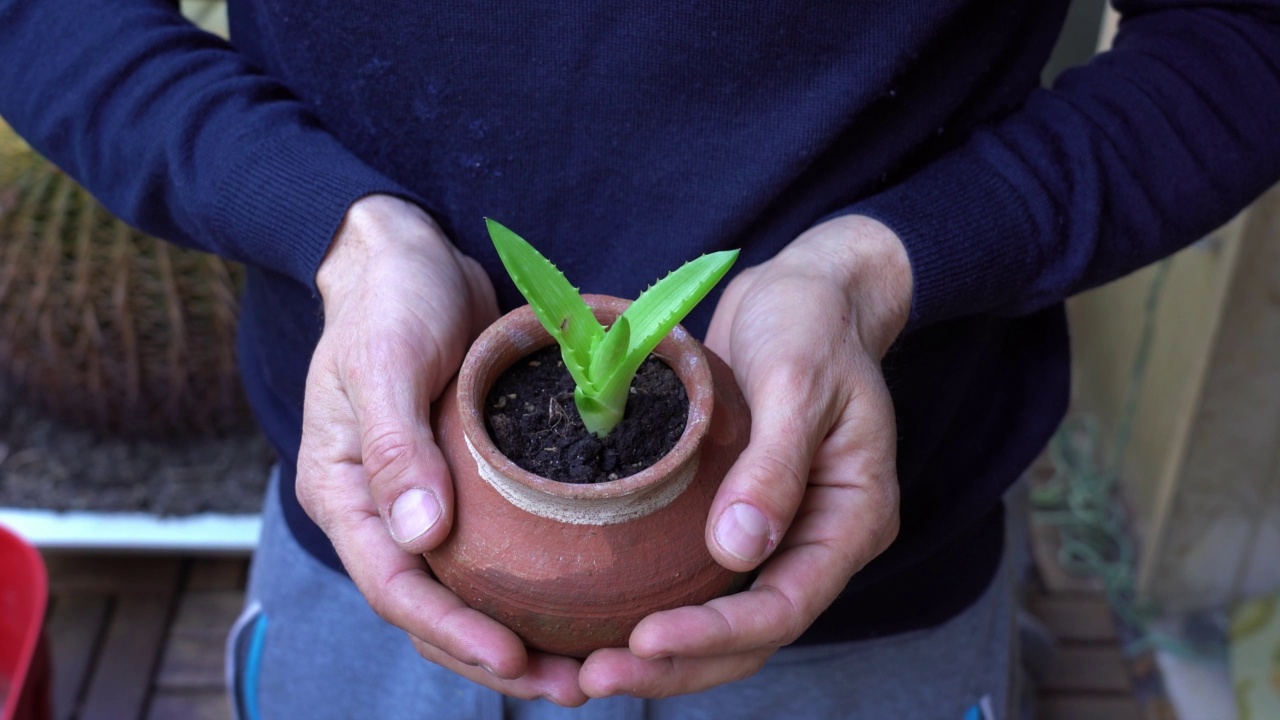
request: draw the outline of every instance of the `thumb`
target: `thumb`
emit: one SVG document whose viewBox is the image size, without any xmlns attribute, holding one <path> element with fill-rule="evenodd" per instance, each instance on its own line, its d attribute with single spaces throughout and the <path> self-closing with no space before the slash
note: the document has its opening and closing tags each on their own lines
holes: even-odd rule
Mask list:
<svg viewBox="0 0 1280 720">
<path fill-rule="evenodd" d="M 752 570 L 773 552 L 792 521 L 804 497 L 813 455 L 827 429 L 821 408 L 807 399 L 818 397 L 784 380 L 747 396 L 753 422 L 749 443 L 727 474 L 712 505 L 706 531 L 706 542 L 713 557 L 726 568 L 740 572 Z"/>
<path fill-rule="evenodd" d="M 360 430 L 361 461 L 367 477 L 369 492 L 391 536 L 404 551 L 419 554 L 435 547 L 448 535 L 452 520 L 453 492 L 452 481 L 443 455 L 437 446 L 429 422 L 429 390 L 424 382 L 408 380 L 421 377 L 421 370 L 398 359 L 371 363 L 371 371 L 362 375 L 367 381 L 350 383 L 348 391 Z"/>
</svg>

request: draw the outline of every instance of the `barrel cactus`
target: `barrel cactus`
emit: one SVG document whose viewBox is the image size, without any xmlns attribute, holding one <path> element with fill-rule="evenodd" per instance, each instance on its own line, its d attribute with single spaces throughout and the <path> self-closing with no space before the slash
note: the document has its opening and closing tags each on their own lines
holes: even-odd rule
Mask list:
<svg viewBox="0 0 1280 720">
<path fill-rule="evenodd" d="M 225 434 L 245 426 L 250 419 L 240 383 L 234 346 L 243 269 L 211 255 L 183 249 L 137 231 L 109 213 L 86 190 L 0 125 L 0 378 L 22 399 L 40 406 L 64 421 L 118 434 L 153 437 Z"/>
</svg>

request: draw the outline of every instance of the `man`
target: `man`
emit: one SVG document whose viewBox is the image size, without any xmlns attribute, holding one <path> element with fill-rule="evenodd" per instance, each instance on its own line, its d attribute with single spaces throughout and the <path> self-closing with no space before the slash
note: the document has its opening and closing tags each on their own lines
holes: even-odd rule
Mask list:
<svg viewBox="0 0 1280 720">
<path fill-rule="evenodd" d="M 1117 48 L 1041 91 L 1038 76 L 1062 22 L 1066 2 L 805 3 L 726 5 L 441 3 L 232 2 L 232 47 L 194 31 L 160 0 L 13 2 L 0 3 L 0 114 L 125 218 L 154 233 L 250 264 L 240 352 L 250 398 L 283 460 L 250 590 L 256 604 L 233 644 L 238 702 L 248 716 L 555 717 L 563 704 L 596 716 L 961 717 L 972 707 L 1007 709 L 1012 657 L 1000 498 L 1051 434 L 1066 405 L 1068 369 L 1062 298 L 1162 257 L 1222 222 L 1280 176 L 1280 6 L 1273 2 L 1127 1 Z M 742 247 L 741 273 L 686 323 L 731 364 L 752 409 L 752 442 L 724 483 L 708 519 L 708 548 L 722 565 L 760 573 L 747 592 L 646 618 L 625 648 L 602 650 L 583 662 L 528 652 L 513 635 L 434 583 L 419 555 L 449 533 L 452 484 L 425 419 L 474 334 L 517 299 L 484 235 L 484 215 L 519 229 L 588 290 L 632 297 L 667 269 L 708 250 Z"/>
</svg>

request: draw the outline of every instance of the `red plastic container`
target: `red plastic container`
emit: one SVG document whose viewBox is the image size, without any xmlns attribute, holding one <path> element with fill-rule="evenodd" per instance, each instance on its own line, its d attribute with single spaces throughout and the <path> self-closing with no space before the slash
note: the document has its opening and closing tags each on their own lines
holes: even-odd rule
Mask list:
<svg viewBox="0 0 1280 720">
<path fill-rule="evenodd" d="M 0 525 L 0 703 L 2 720 L 42 720 L 51 716 L 50 683 L 48 659 L 43 642 L 43 622 L 47 605 L 48 583 L 46 568 L 40 555 L 31 545 Z"/>
</svg>

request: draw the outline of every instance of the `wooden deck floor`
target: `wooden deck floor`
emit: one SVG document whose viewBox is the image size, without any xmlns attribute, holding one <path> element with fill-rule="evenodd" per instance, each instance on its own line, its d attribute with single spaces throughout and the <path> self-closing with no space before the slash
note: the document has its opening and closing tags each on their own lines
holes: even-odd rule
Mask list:
<svg viewBox="0 0 1280 720">
<path fill-rule="evenodd" d="M 47 627 L 54 662 L 55 720 L 225 720 L 231 716 L 223 685 L 223 642 L 241 607 L 247 573 L 247 560 L 143 556 L 48 555 L 51 583 L 51 605 Z M 1157 692 L 1149 691 L 1151 670 L 1122 656 L 1117 627 L 1102 595 L 1094 585 L 1050 570 L 1043 572 L 1028 609 L 1050 629 L 1058 642 L 1056 660 L 1037 695 L 1038 717 L 1044 720 L 1172 720 L 1174 716 Z"/>
<path fill-rule="evenodd" d="M 1100 593 L 1068 593 L 1033 596 L 1028 609 L 1052 631 L 1058 643 L 1055 661 L 1037 693 L 1037 718 L 1043 720 L 1175 720 L 1153 699 L 1143 699 L 1138 687 L 1145 679 L 1138 676 L 1138 667 L 1123 655 L 1116 626 L 1109 607 Z"/>
<path fill-rule="evenodd" d="M 248 561 L 138 556 L 48 555 L 52 599 L 46 627 L 53 659 L 55 720 L 226 720 L 231 714 L 224 689 L 222 656 L 225 637 L 243 603 Z"/>
<path fill-rule="evenodd" d="M 1074 576 L 1063 570 L 1057 561 L 1057 533 L 1051 527 L 1032 527 L 1029 531 L 1036 573 L 1026 608 L 1051 632 L 1057 644 L 1055 661 L 1037 689 L 1037 720 L 1178 720 L 1164 689 L 1153 655 L 1149 653 L 1134 658 L 1126 657 L 1122 649 L 1122 632 L 1106 599 L 1101 583 L 1096 579 Z"/>
</svg>

